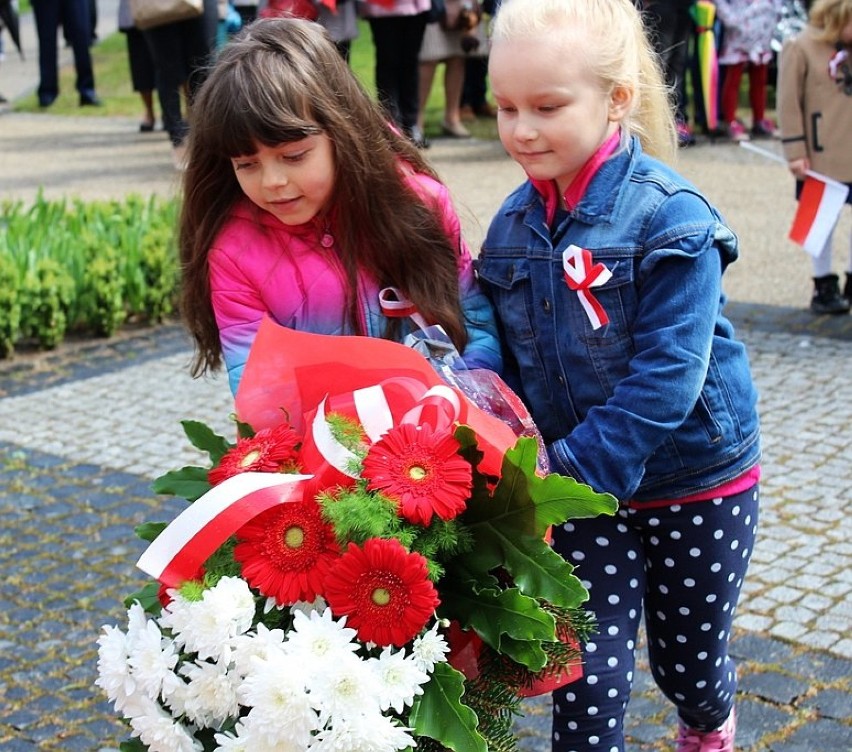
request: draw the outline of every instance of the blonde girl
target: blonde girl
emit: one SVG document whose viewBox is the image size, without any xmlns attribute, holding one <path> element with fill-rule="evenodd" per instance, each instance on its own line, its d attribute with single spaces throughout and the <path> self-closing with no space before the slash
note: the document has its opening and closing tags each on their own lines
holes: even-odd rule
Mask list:
<svg viewBox="0 0 852 752">
<path fill-rule="evenodd" d="M 728 650 L 732 621 L 756 533 L 760 446 L 756 396 L 745 351 L 723 314 L 722 272 L 737 256 L 737 240 L 699 191 L 663 163 L 676 152 L 673 111 L 639 13 L 631 0 L 504 0 L 494 23 L 489 72 L 503 148 L 524 168 L 528 179 L 507 198 L 491 222 L 480 257 L 480 279 L 495 308 L 507 355 L 506 377 L 524 398 L 547 445 L 551 468 L 614 495 L 621 502 L 617 516 L 572 522 L 554 531 L 554 547 L 572 563 L 589 591 L 588 607 L 596 616 L 597 632 L 583 648 L 583 678 L 553 693 L 552 749 L 624 751 L 624 716 L 632 685 L 638 626 L 644 611 L 652 675 L 678 712 L 677 751 L 734 750 L 736 671 Z"/>
</svg>

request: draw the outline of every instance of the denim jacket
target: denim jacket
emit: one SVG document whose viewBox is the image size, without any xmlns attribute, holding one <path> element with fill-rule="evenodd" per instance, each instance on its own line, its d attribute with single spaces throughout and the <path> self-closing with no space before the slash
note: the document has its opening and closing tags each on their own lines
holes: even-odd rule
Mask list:
<svg viewBox="0 0 852 752">
<path fill-rule="evenodd" d="M 547 225 L 545 201 L 529 180 L 508 197 L 490 225 L 479 261 L 480 283 L 495 305 L 510 369 L 505 376 L 524 398 L 548 447 L 552 470 L 568 475 L 625 501 L 673 500 L 705 491 L 734 479 L 757 464 L 761 453 L 755 391 L 744 346 L 734 338 L 732 325 L 721 313 L 725 300 L 721 287 L 722 270 L 737 257 L 737 238 L 697 190 L 665 165 L 643 154 L 635 137 L 626 149 L 609 158 L 592 179 L 580 203 L 551 230 Z M 603 263 L 612 274 L 604 284 L 588 289 L 610 321 L 595 329 L 578 292 L 569 288 L 563 269 L 563 251 L 572 245 L 591 251 L 594 264 Z"/>
</svg>

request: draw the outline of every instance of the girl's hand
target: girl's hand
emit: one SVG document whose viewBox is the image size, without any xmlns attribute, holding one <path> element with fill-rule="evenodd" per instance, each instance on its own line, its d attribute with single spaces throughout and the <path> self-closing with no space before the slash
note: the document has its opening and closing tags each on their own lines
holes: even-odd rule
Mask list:
<svg viewBox="0 0 852 752">
<path fill-rule="evenodd" d="M 809 158 L 802 158 L 796 159 L 789 161 L 788 166 L 792 174 L 799 180 L 804 180 L 806 176 L 807 171 L 810 170 Z"/>
</svg>

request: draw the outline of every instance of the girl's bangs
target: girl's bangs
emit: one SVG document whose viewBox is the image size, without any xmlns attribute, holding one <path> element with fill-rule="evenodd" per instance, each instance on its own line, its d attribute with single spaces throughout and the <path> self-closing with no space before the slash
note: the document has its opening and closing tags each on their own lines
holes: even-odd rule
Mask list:
<svg viewBox="0 0 852 752">
<path fill-rule="evenodd" d="M 209 133 L 211 149 L 230 158 L 253 154 L 257 149 L 257 144 L 272 146 L 300 140 L 323 131 L 316 122 L 306 117 L 300 117 L 293 112 L 267 98 L 254 98 L 239 93 L 222 102 L 222 109 Z"/>
</svg>

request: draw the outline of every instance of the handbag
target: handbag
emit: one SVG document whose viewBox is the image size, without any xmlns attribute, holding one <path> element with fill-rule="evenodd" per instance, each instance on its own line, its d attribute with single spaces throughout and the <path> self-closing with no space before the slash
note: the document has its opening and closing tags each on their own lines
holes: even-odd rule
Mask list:
<svg viewBox="0 0 852 752">
<path fill-rule="evenodd" d="M 175 22 L 200 17 L 203 12 L 203 0 L 130 0 L 130 7 L 135 26 L 141 30 L 153 28 Z"/>
<path fill-rule="evenodd" d="M 443 0 L 444 9 L 443 16 L 439 18 L 440 27 L 446 31 L 458 31 L 469 33 L 473 31 L 480 22 L 482 15 L 482 10 L 478 0 Z"/>
<path fill-rule="evenodd" d="M 311 0 L 268 0 L 265 6 L 259 11 L 258 15 L 262 18 L 267 18 L 284 17 L 305 19 L 311 21 L 316 21 L 319 16 L 318 6 Z"/>
</svg>

